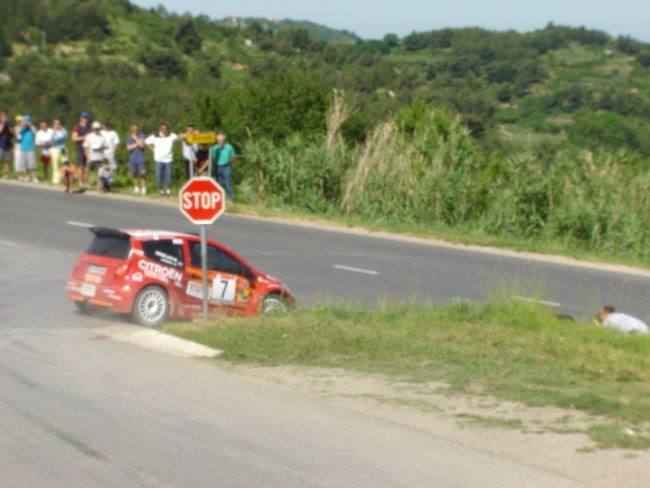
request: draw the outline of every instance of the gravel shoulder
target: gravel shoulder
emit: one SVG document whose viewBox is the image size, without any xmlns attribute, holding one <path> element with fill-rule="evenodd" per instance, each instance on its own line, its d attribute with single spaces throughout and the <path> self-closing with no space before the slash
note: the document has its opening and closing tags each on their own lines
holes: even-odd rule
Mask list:
<svg viewBox="0 0 650 488">
<path fill-rule="evenodd" d="M 646 486 L 650 475 L 650 452 L 618 449 L 598 449 L 584 431 L 599 420 L 576 410 L 528 407 L 519 403 L 501 401 L 477 392 L 472 397 L 449 392 L 445 383 L 417 384 L 396 382 L 385 377 L 352 373 L 341 370 L 295 367 L 265 367 L 238 365 L 220 362 L 219 367 L 252 380 L 267 384 L 271 383 L 292 393 L 316 398 L 331 405 L 400 424 L 458 442 L 464 445 L 563 475 L 595 488 L 640 488 Z"/>
</svg>

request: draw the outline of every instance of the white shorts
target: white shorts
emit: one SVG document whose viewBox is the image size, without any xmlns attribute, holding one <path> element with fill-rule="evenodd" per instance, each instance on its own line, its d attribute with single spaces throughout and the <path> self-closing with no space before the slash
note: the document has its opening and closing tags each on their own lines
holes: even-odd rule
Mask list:
<svg viewBox="0 0 650 488">
<path fill-rule="evenodd" d="M 22 156 L 22 152 L 17 146 L 14 150 L 14 169 L 16 173 L 23 173 L 26 171 L 23 165 Z"/>
<path fill-rule="evenodd" d="M 23 171 L 35 171 L 37 168 L 36 162 L 35 151 L 21 151 L 21 157 L 20 155 L 21 163 L 21 167 L 24 168 Z"/>
</svg>

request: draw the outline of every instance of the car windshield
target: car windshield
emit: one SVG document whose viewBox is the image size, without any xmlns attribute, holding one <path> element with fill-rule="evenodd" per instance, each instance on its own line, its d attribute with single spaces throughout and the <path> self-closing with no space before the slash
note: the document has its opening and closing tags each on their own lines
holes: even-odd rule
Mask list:
<svg viewBox="0 0 650 488">
<path fill-rule="evenodd" d="M 115 236 L 95 235 L 90 244 L 86 252 L 88 254 L 108 257 L 120 259 L 126 259 L 128 258 L 131 247 L 130 239 Z"/>
</svg>

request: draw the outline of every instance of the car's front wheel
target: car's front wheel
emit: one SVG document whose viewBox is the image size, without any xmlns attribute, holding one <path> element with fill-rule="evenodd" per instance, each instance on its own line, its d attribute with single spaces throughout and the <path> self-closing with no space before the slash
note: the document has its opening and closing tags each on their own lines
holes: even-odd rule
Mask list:
<svg viewBox="0 0 650 488">
<path fill-rule="evenodd" d="M 261 308 L 262 315 L 285 315 L 289 310 L 289 306 L 287 300 L 282 295 L 278 294 L 269 294 L 264 297 Z"/>
<path fill-rule="evenodd" d="M 169 310 L 169 300 L 166 292 L 161 286 L 147 286 L 139 292 L 134 301 L 132 315 L 135 320 L 142 325 L 149 327 L 157 327 L 168 318 Z"/>
</svg>

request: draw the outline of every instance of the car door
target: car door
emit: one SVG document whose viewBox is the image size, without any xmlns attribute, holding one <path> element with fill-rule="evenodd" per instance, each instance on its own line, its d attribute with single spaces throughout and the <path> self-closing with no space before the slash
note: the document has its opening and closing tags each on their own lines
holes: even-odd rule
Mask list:
<svg viewBox="0 0 650 488">
<path fill-rule="evenodd" d="M 226 251 L 214 245 L 207 244 L 208 295 L 211 308 L 222 309 L 234 313 L 243 313 L 250 301 L 252 293 L 252 284 L 249 278 L 250 273 L 245 265 Z M 188 282 L 186 290 L 187 300 L 194 303 L 202 303 L 203 291 L 200 240 L 188 240 L 189 261 L 186 269 Z"/>
</svg>

